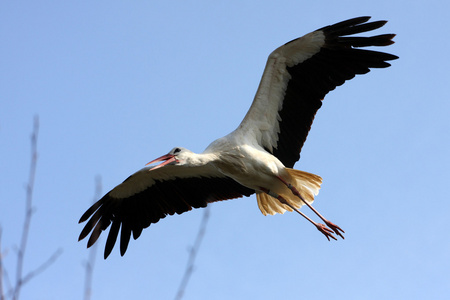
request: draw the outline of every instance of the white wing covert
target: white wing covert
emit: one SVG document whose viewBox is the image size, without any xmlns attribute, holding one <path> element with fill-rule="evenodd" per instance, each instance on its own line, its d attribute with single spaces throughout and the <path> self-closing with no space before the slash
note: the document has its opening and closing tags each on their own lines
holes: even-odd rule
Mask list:
<svg viewBox="0 0 450 300">
<path fill-rule="evenodd" d="M 193 167 L 187 167 L 172 165 L 168 165 L 163 168 L 152 170 L 144 168 L 130 176 L 122 183 L 117 186 L 89 208 L 82 216 L 79 222 L 88 221 L 79 236 L 79 241 L 91 233 L 88 243 L 88 247 L 94 244 L 102 233 L 111 225 L 105 248 L 104 256 L 105 260 L 113 249 L 121 227 L 120 240 L 120 249 L 121 255 L 125 254 L 132 232 L 134 240 L 139 237 L 143 229 L 160 220 L 168 215 L 179 214 L 189 211 L 195 208 L 205 207 L 209 203 L 252 195 L 254 191 L 243 186 L 232 179 L 225 176 L 215 169 L 209 166 Z"/>
<path fill-rule="evenodd" d="M 258 144 L 274 155 L 288 167 L 292 167 L 300 157 L 300 152 L 309 131 L 317 110 L 321 107 L 323 99 L 328 92 L 352 78 L 357 74 L 365 74 L 372 68 L 384 68 L 391 65 L 385 62 L 399 57 L 381 52 L 357 49 L 358 47 L 375 46 L 386 46 L 393 43 L 394 34 L 386 34 L 369 37 L 345 37 L 354 34 L 369 31 L 382 27 L 387 21 L 379 21 L 366 23 L 371 17 L 359 17 L 322 28 L 297 39 L 291 41 L 280 47 L 270 54 L 259 86 L 253 102 L 247 114 L 236 131 L 242 131 L 239 135 L 255 137 L 254 143 Z"/>
</svg>

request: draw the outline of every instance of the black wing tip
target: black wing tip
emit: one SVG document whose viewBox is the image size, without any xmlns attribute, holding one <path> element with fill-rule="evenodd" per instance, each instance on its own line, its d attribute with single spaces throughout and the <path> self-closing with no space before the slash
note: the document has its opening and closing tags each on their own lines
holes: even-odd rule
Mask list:
<svg viewBox="0 0 450 300">
<path fill-rule="evenodd" d="M 377 38 L 378 42 L 379 43 L 374 44 L 374 46 L 387 46 L 391 45 L 395 43 L 395 41 L 393 41 L 393 38 L 397 35 L 395 34 L 383 34 L 375 37 L 373 38 Z"/>
<path fill-rule="evenodd" d="M 106 247 L 105 246 L 104 255 L 104 259 L 106 260 L 111 253 L 113 249 L 113 247 L 110 248 Z"/>
<path fill-rule="evenodd" d="M 78 242 L 80 242 L 82 240 L 86 237 L 88 233 L 83 233 L 83 231 L 82 231 L 79 236 L 78 238 Z"/>
<path fill-rule="evenodd" d="M 368 31 L 377 29 L 382 27 L 389 21 L 385 20 L 380 20 L 378 21 L 369 22 L 360 24 L 357 25 L 362 26 L 364 25 L 368 27 L 363 31 Z"/>
<path fill-rule="evenodd" d="M 330 27 L 345 27 L 354 26 L 368 22 L 372 17 L 370 16 L 362 16 L 360 17 L 356 17 L 352 18 L 330 25 Z"/>
<path fill-rule="evenodd" d="M 95 223 L 92 221 L 95 221 L 91 219 L 84 227 L 81 232 L 79 236 L 78 241 L 80 241 L 87 237 L 91 231 L 95 230 Z M 88 248 L 91 246 L 88 241 Z M 93 239 L 92 238 L 92 234 L 90 238 L 89 240 Z"/>
<path fill-rule="evenodd" d="M 323 31 L 328 39 L 338 37 L 346 36 L 365 32 L 374 30 L 382 27 L 389 21 L 383 20 L 368 22 L 371 18 L 370 16 L 364 16 L 362 17 L 358 17 L 339 22 L 332 25 L 326 26 L 317 30 L 319 31 Z"/>
<path fill-rule="evenodd" d="M 386 54 L 386 55 L 384 59 L 385 60 L 387 61 L 399 59 L 399 56 L 387 53 Z"/>
<path fill-rule="evenodd" d="M 99 236 L 99 233 L 98 235 L 93 232 L 90 237 L 87 243 L 87 248 L 90 248 L 97 240 Z"/>
<path fill-rule="evenodd" d="M 367 16 L 365 17 L 359 17 L 340 22 L 323 28 L 322 31 L 325 36 L 325 43 L 324 48 L 344 50 L 354 49 L 363 47 L 382 46 L 388 46 L 395 43 L 392 39 L 397 35 L 392 33 L 369 36 L 352 36 L 352 35 L 371 31 L 380 28 L 388 22 L 385 20 L 370 22 L 366 22 L 371 18 Z M 389 55 L 383 58 L 383 60 L 389 60 L 398 59 L 398 57 L 393 55 Z"/>
<path fill-rule="evenodd" d="M 105 199 L 107 195 L 106 195 L 90 206 L 89 209 L 87 209 L 81 217 L 78 222 L 79 224 L 84 222 L 89 219 L 89 217 L 96 212 L 99 207 L 104 204 L 105 200 Z"/>
<path fill-rule="evenodd" d="M 78 224 L 80 224 L 88 220 L 91 215 L 96 211 L 92 209 L 93 207 L 92 205 L 80 218 L 78 222 Z"/>
<path fill-rule="evenodd" d="M 365 23 L 371 19 L 371 16 L 360 16 L 362 17 L 357 17 L 349 19 L 330 25 L 325 26 L 318 29 L 316 31 L 323 31 L 330 30 L 332 27 L 335 30 L 342 28 L 345 28 L 350 26 L 354 26 L 360 24 Z"/>
</svg>

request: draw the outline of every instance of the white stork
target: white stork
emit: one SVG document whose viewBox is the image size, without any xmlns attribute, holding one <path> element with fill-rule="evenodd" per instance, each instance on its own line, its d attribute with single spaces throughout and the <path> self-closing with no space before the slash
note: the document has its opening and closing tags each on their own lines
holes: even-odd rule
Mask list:
<svg viewBox="0 0 450 300">
<path fill-rule="evenodd" d="M 120 253 L 124 256 L 132 233 L 135 240 L 139 237 L 143 229 L 169 215 L 180 214 L 195 208 L 205 207 L 208 203 L 256 194 L 258 206 L 264 215 L 294 210 L 306 218 L 329 239 L 336 239 L 333 233 L 342 237 L 343 230 L 319 214 L 311 205 L 320 188 L 322 178 L 316 175 L 292 169 L 295 163 L 300 157 L 299 153 L 306 139 L 315 115 L 327 93 L 356 75 L 368 73 L 371 68 L 385 68 L 390 66 L 388 61 L 399 58 L 391 54 L 356 48 L 370 46 L 385 46 L 393 44 L 394 33 L 367 37 L 348 36 L 377 29 L 383 26 L 387 21 L 367 22 L 371 17 L 359 17 L 324 27 L 287 43 L 270 54 L 259 86 L 251 107 L 238 128 L 226 136 L 212 142 L 203 153 L 197 154 L 180 147 L 173 148 L 169 153 L 148 163 L 163 162 L 158 165 L 145 167 L 133 174 L 90 207 L 81 217 L 80 223 L 88 220 L 79 237 L 81 241 L 92 231 L 87 246 L 92 246 L 104 230 L 111 226 L 107 239 L 104 255 L 105 260 L 114 247 L 120 229 Z M 298 210 L 305 203 L 322 219 L 325 224 L 316 223 Z"/>
</svg>

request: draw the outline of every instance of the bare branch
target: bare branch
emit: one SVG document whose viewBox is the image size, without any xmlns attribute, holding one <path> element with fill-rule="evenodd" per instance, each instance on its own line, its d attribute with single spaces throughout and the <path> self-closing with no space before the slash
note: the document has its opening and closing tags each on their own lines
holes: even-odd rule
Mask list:
<svg viewBox="0 0 450 300">
<path fill-rule="evenodd" d="M 194 246 L 190 250 L 188 262 L 186 269 L 174 300 L 181 300 L 184 294 L 186 287 L 191 276 L 194 268 L 194 262 L 203 238 L 206 230 L 207 221 L 208 221 L 210 213 L 210 208 L 211 207 L 207 206 L 204 211 L 203 217 L 201 223 L 200 228 L 195 241 Z"/>
<path fill-rule="evenodd" d="M 3 255 L 1 243 L 2 232 L 2 228 L 0 226 L 0 300 L 4 300 L 5 299 L 3 285 L 3 273 L 4 275 L 3 266 Z"/>
<path fill-rule="evenodd" d="M 23 283 L 23 275 L 22 277 L 24 259 L 27 243 L 30 224 L 33 211 L 32 204 L 32 200 L 34 183 L 36 170 L 37 160 L 37 142 L 39 126 L 39 120 L 37 116 L 34 119 L 33 133 L 31 137 L 31 160 L 30 167 L 29 180 L 26 189 L 26 197 L 25 218 L 22 233 L 21 242 L 18 251 L 17 256 L 16 277 L 16 281 L 14 289 L 13 298 L 15 300 L 19 298 L 20 291 Z"/>
<path fill-rule="evenodd" d="M 0 290 L 1 300 L 8 298 L 18 300 L 20 295 L 21 290 L 24 285 L 37 275 L 42 272 L 53 263 L 61 253 L 62 249 L 59 249 L 54 253 L 43 263 L 38 267 L 25 275 L 23 275 L 24 265 L 24 260 L 27 247 L 28 238 L 32 216 L 34 212 L 32 204 L 35 178 L 38 154 L 37 153 L 37 146 L 39 127 L 39 120 L 37 116 L 34 119 L 33 129 L 31 137 L 31 158 L 29 176 L 28 182 L 26 186 L 25 216 L 20 243 L 17 252 L 17 259 L 15 279 L 14 285 L 9 284 L 8 292 L 5 294 L 3 283 L 9 282 L 6 270 L 4 267 L 3 260 L 4 255 L 0 243 Z M 0 239 L 1 237 L 1 228 L 0 230 Z"/>
<path fill-rule="evenodd" d="M 4 266 L 3 262 L 5 257 L 6 257 L 8 251 L 7 250 L 3 251 L 1 245 L 0 246 L 0 265 L 1 279 L 0 279 L 2 287 L 2 290 L 0 294 L 0 300 L 2 300 L 6 299 L 6 297 L 5 290 L 9 291 L 13 291 L 12 286 L 7 270 Z M 2 230 L 0 226 L 0 234 Z M 5 286 L 6 284 L 6 290 L 5 288 L 4 284 Z"/>
<path fill-rule="evenodd" d="M 84 300 L 88 300 L 91 299 L 92 292 L 92 288 L 93 272 L 95 261 L 97 250 L 97 245 L 100 243 L 95 243 L 91 248 L 89 252 L 89 255 L 88 260 L 84 265 L 86 270 L 85 271 L 84 295 Z M 98 200 L 100 198 L 102 190 L 102 186 L 101 177 L 97 176 L 95 182 L 96 180 L 96 184 L 94 196 L 94 202 Z"/>
<path fill-rule="evenodd" d="M 30 280 L 37 275 L 42 272 L 53 263 L 62 253 L 63 252 L 61 248 L 56 251 L 42 264 L 37 268 L 34 270 L 30 272 L 22 278 L 21 282 L 22 286 Z"/>
</svg>

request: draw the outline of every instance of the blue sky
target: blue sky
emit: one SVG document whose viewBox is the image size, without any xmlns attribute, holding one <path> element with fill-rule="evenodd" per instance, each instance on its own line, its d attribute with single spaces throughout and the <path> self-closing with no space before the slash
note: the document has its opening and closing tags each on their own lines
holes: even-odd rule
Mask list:
<svg viewBox="0 0 450 300">
<path fill-rule="evenodd" d="M 377 70 L 356 78 L 329 94 L 317 116 L 296 168 L 323 176 L 324 183 L 315 203 L 316 208 L 346 231 L 346 239 L 330 243 L 315 229 L 295 213 L 264 217 L 259 211 L 254 197 L 213 204 L 207 230 L 184 299 L 447 299 L 450 295 L 449 191 L 450 109 L 448 84 L 450 23 L 446 1 L 350 1 L 230 1 L 219 3 L 208 1 L 71 1 L 3 1 L 0 5 L 0 139 L 0 222 L 2 229 L 2 254 L 10 276 L 14 278 L 15 251 L 20 239 L 30 158 L 30 135 L 34 116 L 39 115 L 40 127 L 38 146 L 39 156 L 34 195 L 35 208 L 24 271 L 34 269 L 60 247 L 64 252 L 53 265 L 25 286 L 21 299 L 82 299 L 84 272 L 83 264 L 87 258 L 86 242 L 76 242 L 82 227 L 76 222 L 93 200 L 96 176 L 101 176 L 103 194 L 151 160 L 179 145 L 200 153 L 211 141 L 232 131 L 240 122 L 251 103 L 269 53 L 285 42 L 321 27 L 356 16 L 371 15 L 374 20 L 385 19 L 390 22 L 376 33 L 397 33 L 396 43 L 385 50 L 401 57 L 389 69 Z M 121 258 L 117 248 L 105 262 L 102 257 L 105 238 L 101 238 L 94 273 L 93 299 L 173 299 L 180 281 L 203 214 L 201 209 L 178 216 L 171 216 L 145 230 L 137 241 L 131 241 L 126 255 Z"/>
</svg>

